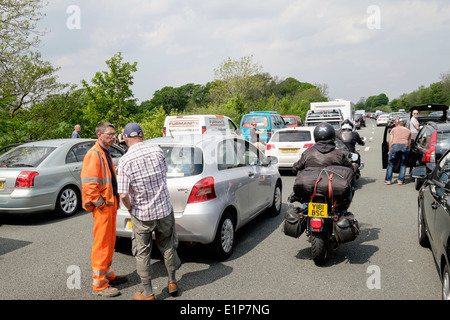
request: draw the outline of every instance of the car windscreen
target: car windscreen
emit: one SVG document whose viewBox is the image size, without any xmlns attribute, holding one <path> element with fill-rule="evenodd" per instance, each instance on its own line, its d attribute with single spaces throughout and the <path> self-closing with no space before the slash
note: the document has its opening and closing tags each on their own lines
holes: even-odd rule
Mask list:
<svg viewBox="0 0 450 320">
<path fill-rule="evenodd" d="M 292 117 L 283 117 L 283 119 L 287 125 L 296 125 L 296 119 Z"/>
<path fill-rule="evenodd" d="M 25 146 L 23 147 L 18 147 L 0 156 L 0 167 L 37 167 L 52 151 L 56 149 L 55 147 L 33 146 Z"/>
<path fill-rule="evenodd" d="M 246 116 L 243 118 L 242 127 L 250 127 L 252 122 L 256 122 L 258 128 L 259 127 L 267 127 L 268 125 L 268 118 L 265 116 L 257 115 L 251 116 Z"/>
<path fill-rule="evenodd" d="M 272 142 L 295 142 L 310 141 L 311 139 L 311 132 L 309 131 L 285 131 L 281 132 L 277 131 L 274 135 L 272 139 Z"/>
<path fill-rule="evenodd" d="M 168 169 L 167 174 L 167 178 L 176 178 L 197 175 L 203 172 L 203 153 L 201 149 L 189 146 L 160 146 L 164 153 Z"/>
</svg>

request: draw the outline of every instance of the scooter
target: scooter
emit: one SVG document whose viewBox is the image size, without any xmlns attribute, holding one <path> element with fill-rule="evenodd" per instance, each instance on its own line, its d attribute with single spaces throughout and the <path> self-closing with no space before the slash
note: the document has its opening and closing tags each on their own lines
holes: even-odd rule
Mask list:
<svg viewBox="0 0 450 320">
<path fill-rule="evenodd" d="M 350 204 L 351 200 L 339 201 L 332 201 L 326 196 L 317 193 L 310 197 L 310 202 L 303 205 L 291 207 L 287 210 L 283 230 L 286 235 L 296 238 L 299 238 L 304 232 L 311 243 L 312 258 L 316 265 L 323 265 L 327 260 L 329 251 L 337 249 L 341 244 L 355 240 L 360 233 L 358 221 L 354 217 L 354 215 L 346 210 Z M 302 202 L 294 192 L 288 198 L 288 203 Z"/>
</svg>

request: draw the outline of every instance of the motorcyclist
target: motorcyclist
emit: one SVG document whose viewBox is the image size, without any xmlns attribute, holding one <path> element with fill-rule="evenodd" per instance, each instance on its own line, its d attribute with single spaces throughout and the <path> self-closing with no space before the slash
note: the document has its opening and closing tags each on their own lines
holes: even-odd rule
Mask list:
<svg viewBox="0 0 450 320">
<path fill-rule="evenodd" d="M 314 128 L 313 135 L 316 143 L 303 152 L 299 160 L 294 163 L 292 171 L 296 176 L 298 172 L 310 167 L 323 168 L 334 165 L 343 166 L 350 168 L 356 173 L 356 168 L 346 155 L 343 152 L 336 148 L 335 142 L 336 134 L 335 130 L 332 125 L 325 122 L 322 122 Z M 307 202 L 302 205 L 305 209 L 307 206 Z"/>
<path fill-rule="evenodd" d="M 359 167 L 361 161 L 360 159 L 360 155 L 356 150 L 355 146 L 358 144 L 364 147 L 365 143 L 363 140 L 360 136 L 358 132 L 354 131 L 354 126 L 352 122 L 348 119 L 346 119 L 346 120 L 342 122 L 339 136 L 340 140 L 344 143 L 350 152 L 359 154 L 358 155 L 358 159 L 357 163 Z"/>
<path fill-rule="evenodd" d="M 300 159 L 293 165 L 292 173 L 296 174 L 300 171 L 308 167 L 319 167 L 323 168 L 332 165 L 339 165 L 348 167 L 353 170 L 355 169 L 351 161 L 345 156 L 343 152 L 336 148 L 335 144 L 336 132 L 332 125 L 325 122 L 322 122 L 314 129 L 313 134 L 315 141 L 314 145 L 303 152 Z"/>
</svg>

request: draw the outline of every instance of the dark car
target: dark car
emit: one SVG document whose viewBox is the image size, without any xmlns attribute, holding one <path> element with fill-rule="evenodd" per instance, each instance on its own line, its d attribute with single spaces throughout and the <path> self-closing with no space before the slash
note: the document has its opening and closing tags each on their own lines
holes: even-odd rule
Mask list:
<svg viewBox="0 0 450 320">
<path fill-rule="evenodd" d="M 362 126 L 366 127 L 366 124 L 364 115 L 360 114 L 355 114 L 354 117 L 354 123 L 359 122 L 361 128 Z"/>
<path fill-rule="evenodd" d="M 434 165 L 447 150 L 450 146 L 450 124 L 446 123 L 447 119 L 447 106 L 438 104 L 428 104 L 415 106 L 411 109 L 410 116 L 413 110 L 419 110 L 419 115 L 418 120 L 421 128 L 416 138 L 412 143 L 408 158 L 408 167 L 411 168 L 424 165 L 429 162 Z M 385 127 L 382 145 L 382 168 L 386 170 L 388 162 L 389 135 L 390 131 L 396 124 Z M 417 191 L 419 189 L 423 181 L 416 179 L 415 182 Z M 399 162 L 394 167 L 394 172 L 399 173 Z M 404 120 L 409 120 L 404 118 Z"/>
<path fill-rule="evenodd" d="M 420 245 L 431 248 L 442 284 L 442 298 L 445 300 L 450 300 L 450 281 L 449 270 L 450 236 L 450 153 L 448 150 L 429 174 L 428 169 L 424 166 L 414 168 L 412 172 L 412 176 L 417 179 L 424 179 L 424 182 L 419 191 L 418 200 L 418 238 Z"/>
</svg>

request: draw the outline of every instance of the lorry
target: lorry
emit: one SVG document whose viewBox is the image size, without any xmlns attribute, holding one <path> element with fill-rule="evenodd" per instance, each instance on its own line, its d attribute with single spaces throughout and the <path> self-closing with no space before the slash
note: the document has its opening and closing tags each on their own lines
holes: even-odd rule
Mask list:
<svg viewBox="0 0 450 320">
<path fill-rule="evenodd" d="M 348 119 L 352 121 L 353 123 L 354 113 L 354 103 L 350 101 L 341 99 L 336 99 L 331 101 L 325 102 L 311 102 L 310 105 L 310 110 L 313 111 L 324 111 L 341 110 L 342 116 L 344 120 Z"/>
</svg>

